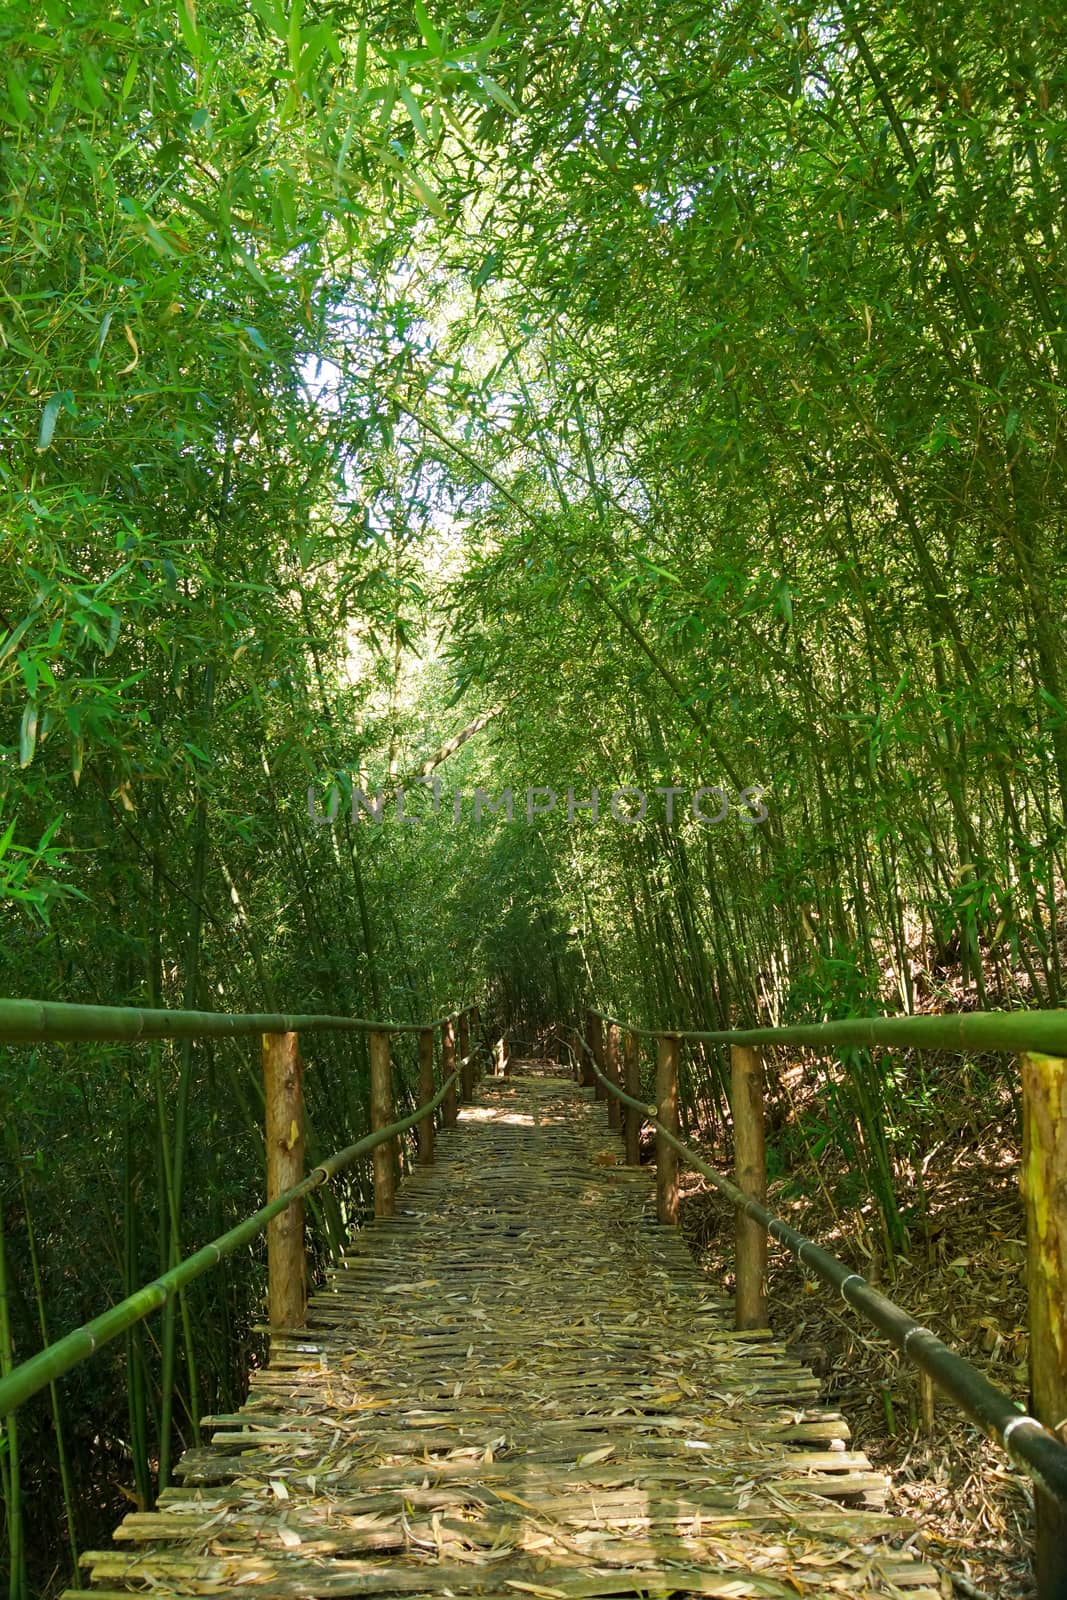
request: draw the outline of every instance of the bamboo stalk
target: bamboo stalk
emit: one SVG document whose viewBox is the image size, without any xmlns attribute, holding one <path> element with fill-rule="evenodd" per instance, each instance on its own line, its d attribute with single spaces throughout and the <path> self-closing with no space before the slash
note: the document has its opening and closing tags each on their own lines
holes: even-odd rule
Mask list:
<svg viewBox="0 0 1067 1600">
<path fill-rule="evenodd" d="M 161 1411 L 158 1481 L 160 1492 L 169 1485 L 170 1476 L 177 1361 L 177 1319 L 181 1317 L 188 1386 L 188 1404 L 195 1440 L 199 1444 L 199 1386 L 196 1351 L 189 1308 L 183 1293 L 165 1307 L 162 1342 Z M 185 1160 L 188 1136 L 188 1111 L 194 1073 L 193 1036 L 185 1036 L 181 1042 L 179 1078 L 173 1129 L 173 1149 L 168 1194 L 166 1265 L 174 1266 L 181 1259 L 181 1226 Z M 193 828 L 193 850 L 188 921 L 182 967 L 182 996 L 187 1007 L 196 1000 L 200 987 L 204 899 L 208 853 L 208 815 L 206 799 L 202 793 L 195 808 Z M 212 717 L 215 689 L 215 664 L 209 658 L 203 669 L 203 715 L 205 744 Z"/>
<path fill-rule="evenodd" d="M 1027 1274 L 1031 1403 L 1035 1416 L 1062 1439 L 1067 1423 L 1067 1058 L 1024 1053 L 1020 1061 L 1023 1099 L 1022 1187 L 1027 1221 Z M 1067 1506 L 1038 1486 L 1035 1491 L 1035 1572 L 1038 1600 L 1060 1600 L 1067 1591 Z"/>
<path fill-rule="evenodd" d="M 432 1029 L 424 1029 L 419 1032 L 419 1059 L 418 1100 L 424 1104 L 434 1096 L 434 1038 Z M 435 1131 L 433 1113 L 429 1112 L 417 1124 L 418 1164 L 423 1167 L 432 1166 L 434 1162 Z"/>
<path fill-rule="evenodd" d="M 75 1588 L 83 1587 L 79 1565 L 74 1484 L 58 1387 L 53 1383 L 48 1387 L 67 1530 L 67 1539 L 72 1565 L 72 1583 Z M 10 1127 L 10 1138 L 17 1171 L 36 1306 L 38 1327 L 43 1341 L 47 1344 L 49 1336 L 43 1277 L 23 1156 L 13 1120 Z"/>
<path fill-rule="evenodd" d="M 13 1369 L 9 1375 L 0 1379 L 0 1420 L 9 1417 L 28 1399 L 110 1341 L 166 1303 L 169 1297 L 251 1242 L 295 1200 L 303 1199 L 385 1142 L 414 1127 L 426 1111 L 438 1108 L 455 1078 L 443 1084 L 427 1107 L 422 1105 L 403 1119 L 364 1137 L 317 1164 L 302 1181 L 141 1289 Z"/>
<path fill-rule="evenodd" d="M 143 1508 L 147 1509 L 152 1503 L 152 1471 L 150 1466 L 144 1376 L 137 1346 L 137 1330 L 129 1329 L 126 1334 L 127 1395 L 130 1432 L 130 1449 L 138 1498 Z M 134 1142 L 129 1097 L 130 1085 L 127 1077 L 127 1100 L 125 1114 L 123 1206 L 123 1292 L 129 1294 L 135 1285 L 139 1233 L 134 1181 Z M 40 1320 L 42 1341 L 47 1346 L 49 1339 L 42 1308 Z M 57 1418 L 57 1442 L 62 1453 L 62 1439 Z M 68 1505 L 68 1525 L 73 1536 L 73 1523 Z M 54 1397 L 59 1395 L 54 1383 L 49 1388 Z M 74 1582 L 80 1582 L 80 1573 Z"/>
<path fill-rule="evenodd" d="M 0 1457 L 5 1457 L 3 1480 L 8 1549 L 9 1593 L 10 1600 L 24 1600 L 26 1591 L 25 1551 L 19 1441 L 16 1418 L 7 1415 L 0 1438 L 0 1446 L 6 1440 L 7 1450 L 0 1449 Z M 0 1387 L 13 1371 L 13 1347 L 10 1313 L 10 1292 L 8 1286 L 4 1205 L 0 1198 Z"/>
</svg>

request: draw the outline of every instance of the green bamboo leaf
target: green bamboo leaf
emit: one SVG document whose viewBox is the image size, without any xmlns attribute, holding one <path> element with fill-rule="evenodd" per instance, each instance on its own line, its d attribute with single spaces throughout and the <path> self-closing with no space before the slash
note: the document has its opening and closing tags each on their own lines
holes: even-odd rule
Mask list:
<svg viewBox="0 0 1067 1600">
<path fill-rule="evenodd" d="M 269 291 L 270 285 L 252 255 L 240 245 L 235 245 L 236 254 L 250 275 L 261 288 Z"/>
<path fill-rule="evenodd" d="M 46 403 L 42 414 L 36 449 L 42 452 L 48 449 L 53 441 L 57 420 L 62 409 L 73 410 L 73 397 L 70 391 L 59 391 L 51 396 Z"/>
<path fill-rule="evenodd" d="M 336 64 L 340 65 L 343 60 L 343 54 L 334 32 L 328 23 L 322 23 L 317 26 L 304 38 L 299 58 L 298 73 L 301 82 L 307 82 L 312 67 L 325 49 Z"/>
<path fill-rule="evenodd" d="M 33 657 L 26 652 L 19 651 L 17 658 L 22 674 L 28 696 L 32 699 L 36 696 L 39 678 L 37 664 Z"/>
<path fill-rule="evenodd" d="M 200 59 L 205 51 L 202 37 L 199 33 L 195 0 L 178 0 L 177 9 L 180 30 L 187 49 L 195 59 Z"/>
<path fill-rule="evenodd" d="M 431 213 L 439 218 L 447 218 L 447 211 L 439 197 L 427 182 L 417 173 L 404 169 L 403 174 L 405 181 Z"/>
<path fill-rule="evenodd" d="M 20 621 L 9 634 L 0 647 L 0 666 L 16 648 L 34 620 L 34 614 L 32 613 Z"/>
<path fill-rule="evenodd" d="M 107 643 L 104 650 L 105 656 L 109 656 L 113 653 L 121 631 L 122 615 L 120 610 L 114 610 L 111 615 Z"/>
<path fill-rule="evenodd" d="M 429 142 L 429 134 L 417 101 L 411 91 L 406 84 L 400 83 L 399 90 L 401 99 L 411 118 L 413 124 L 424 142 Z"/>
<path fill-rule="evenodd" d="M 439 57 L 444 55 L 444 39 L 435 26 L 422 0 L 414 0 L 414 9 L 417 22 L 424 41 L 431 51 Z"/>
<path fill-rule="evenodd" d="M 59 102 L 65 83 L 65 67 L 59 66 L 49 92 L 46 104 L 47 113 L 51 114 Z"/>
<path fill-rule="evenodd" d="M 97 110 L 102 109 L 106 102 L 106 98 L 99 75 L 93 62 L 88 54 L 82 54 L 80 61 L 81 72 L 91 106 Z"/>
<path fill-rule="evenodd" d="M 511 96 L 493 79 L 486 74 L 482 73 L 479 80 L 481 86 L 495 102 L 514 116 L 521 115 L 520 108 Z"/>
<path fill-rule="evenodd" d="M 479 289 L 485 285 L 496 270 L 500 263 L 500 258 L 496 251 L 490 251 L 472 280 L 472 284 L 475 289 Z"/>
<path fill-rule="evenodd" d="M 32 762 L 36 749 L 38 730 L 38 708 L 35 700 L 29 699 L 25 706 L 20 728 L 19 761 L 20 767 L 27 768 Z"/>
<path fill-rule="evenodd" d="M 93 353 L 94 358 L 99 358 L 113 318 L 113 312 L 109 309 L 105 314 L 99 327 Z"/>
<path fill-rule="evenodd" d="M 271 3 L 271 0 L 252 0 L 253 9 L 268 30 L 279 39 L 285 40 L 287 36 L 287 21 L 281 8 Z"/>
<path fill-rule="evenodd" d="M 16 68 L 12 65 L 7 72 L 7 83 L 9 100 L 17 118 L 20 123 L 26 123 L 33 120 L 34 113 L 21 77 Z"/>
</svg>

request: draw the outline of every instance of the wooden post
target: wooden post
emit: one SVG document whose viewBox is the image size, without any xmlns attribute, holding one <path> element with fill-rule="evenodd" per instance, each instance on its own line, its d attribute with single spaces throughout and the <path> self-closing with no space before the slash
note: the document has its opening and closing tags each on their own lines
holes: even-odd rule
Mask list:
<svg viewBox="0 0 1067 1600">
<path fill-rule="evenodd" d="M 475 1082 L 479 1081 L 483 1075 L 484 1069 L 483 1051 L 485 1046 L 481 1020 L 480 1008 L 476 1005 L 470 1008 L 471 1037 L 475 1042 L 476 1058 L 473 1068 L 473 1077 Z"/>
<path fill-rule="evenodd" d="M 640 1098 L 641 1091 L 638 1035 L 628 1031 L 625 1036 L 623 1052 L 623 1087 L 627 1093 L 635 1098 Z M 623 1107 L 623 1122 L 627 1164 L 637 1167 L 640 1163 L 640 1130 L 643 1118 L 641 1114 L 635 1107 Z"/>
<path fill-rule="evenodd" d="M 656 1098 L 659 1120 L 675 1137 L 679 1135 L 678 1077 L 680 1042 L 676 1036 L 662 1035 L 657 1040 Z M 657 1171 L 657 1217 L 661 1224 L 676 1225 L 678 1220 L 679 1188 L 679 1153 L 657 1132 L 656 1147 Z"/>
<path fill-rule="evenodd" d="M 591 1031 L 588 1036 L 599 1072 L 606 1073 L 606 1055 L 603 1023 L 599 1017 L 590 1012 L 590 1023 Z M 593 1072 L 592 1077 L 595 1098 L 602 1101 L 607 1097 L 607 1092 L 600 1078 Z"/>
<path fill-rule="evenodd" d="M 442 1025 L 441 1062 L 442 1081 L 446 1081 L 455 1072 L 456 1062 L 455 1023 L 453 1018 L 447 1018 Z M 448 1089 L 442 1102 L 442 1120 L 445 1127 L 455 1127 L 458 1117 L 458 1110 L 456 1086 L 452 1084 Z"/>
<path fill-rule="evenodd" d="M 1034 1416 L 1067 1443 L 1067 1059 L 1037 1054 L 1023 1054 L 1020 1059 L 1023 1111 L 1022 1185 L 1027 1227 L 1027 1274 L 1031 1408 Z M 1061 1600 L 1067 1592 L 1067 1509 L 1035 1484 L 1035 1575 L 1038 1600 Z"/>
<path fill-rule="evenodd" d="M 384 1031 L 373 1031 L 370 1035 L 370 1095 L 371 1129 L 377 1131 L 395 1122 L 390 1035 Z M 375 1147 L 373 1151 L 374 1210 L 376 1218 L 390 1216 L 394 1213 L 397 1163 L 396 1137 Z"/>
<path fill-rule="evenodd" d="M 594 1015 L 591 1011 L 587 1010 L 585 1016 L 585 1039 L 596 1055 L 596 1046 L 601 1027 L 600 1019 Z M 583 1087 L 596 1086 L 596 1077 L 584 1048 L 581 1052 L 581 1083 Z"/>
<path fill-rule="evenodd" d="M 296 1032 L 262 1035 L 262 1058 L 265 1094 L 265 1123 L 268 1203 L 304 1178 L 305 1150 L 301 1060 Z M 300 1199 L 270 1221 L 267 1228 L 269 1322 L 272 1329 L 303 1327 L 306 1319 L 307 1275 L 304 1241 L 304 1204 Z"/>
<path fill-rule="evenodd" d="M 435 1092 L 434 1069 L 434 1042 L 432 1029 L 420 1029 L 418 1039 L 418 1104 L 424 1104 L 431 1100 Z M 430 1110 L 417 1125 L 418 1165 L 425 1167 L 434 1165 L 434 1113 Z"/>
<path fill-rule="evenodd" d="M 735 1182 L 744 1194 L 762 1203 L 766 1201 L 767 1184 L 764 1123 L 764 1069 L 761 1054 L 756 1048 L 731 1045 L 731 1097 L 735 1150 Z M 766 1283 L 767 1259 L 767 1235 L 759 1223 L 737 1211 L 735 1227 L 735 1327 L 740 1330 L 767 1327 Z"/>
<path fill-rule="evenodd" d="M 470 1038 L 470 1011 L 466 1010 L 460 1013 L 458 1021 L 458 1044 L 460 1060 L 462 1064 L 460 1085 L 463 1102 L 468 1104 L 473 1098 L 473 1064 L 469 1059 L 471 1045 Z"/>
<path fill-rule="evenodd" d="M 606 1039 L 606 1074 L 611 1082 L 621 1087 L 621 1074 L 619 1054 L 620 1030 L 617 1024 L 608 1024 Z M 616 1131 L 622 1131 L 622 1104 L 616 1097 L 607 1091 L 607 1111 L 609 1126 Z"/>
</svg>

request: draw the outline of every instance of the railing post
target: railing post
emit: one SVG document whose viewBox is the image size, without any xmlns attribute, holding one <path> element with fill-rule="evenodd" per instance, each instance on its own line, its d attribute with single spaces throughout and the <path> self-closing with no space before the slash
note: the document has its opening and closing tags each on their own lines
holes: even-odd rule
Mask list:
<svg viewBox="0 0 1067 1600">
<path fill-rule="evenodd" d="M 764 1068 L 760 1051 L 749 1046 L 731 1046 L 731 1098 L 735 1151 L 735 1182 L 745 1195 L 762 1203 L 766 1202 L 767 1184 L 764 1121 Z M 735 1248 L 735 1327 L 741 1330 L 767 1327 L 766 1281 L 767 1259 L 767 1234 L 758 1223 L 738 1211 L 736 1215 Z"/>
<path fill-rule="evenodd" d="M 463 1103 L 470 1103 L 473 1098 L 473 1064 L 470 1060 L 470 1009 L 460 1012 L 458 1022 L 458 1046 L 461 1065 L 461 1077 L 460 1084 Z"/>
<path fill-rule="evenodd" d="M 585 1016 L 585 1040 L 596 1055 L 596 1043 L 601 1025 L 600 1020 L 591 1010 L 587 1010 Z M 580 1058 L 581 1070 L 581 1085 L 585 1087 L 596 1086 L 597 1082 L 596 1077 L 585 1050 L 582 1049 Z"/>
<path fill-rule="evenodd" d="M 675 1137 L 679 1137 L 678 1074 L 681 1041 L 676 1036 L 662 1035 L 657 1038 L 656 1097 L 659 1120 Z M 660 1224 L 676 1225 L 678 1220 L 679 1188 L 679 1154 L 657 1131 L 656 1146 L 657 1174 L 657 1217 Z"/>
<path fill-rule="evenodd" d="M 265 1129 L 268 1203 L 304 1178 L 305 1150 L 301 1060 L 296 1032 L 262 1035 L 262 1059 L 265 1095 Z M 304 1239 L 304 1204 L 298 1199 L 270 1221 L 267 1228 L 269 1322 L 272 1329 L 303 1327 L 306 1319 L 307 1275 Z"/>
<path fill-rule="evenodd" d="M 621 1075 L 619 1055 L 620 1030 L 617 1024 L 608 1024 L 606 1036 L 606 1075 L 611 1082 L 621 1087 Z M 622 1104 L 612 1093 L 607 1092 L 607 1111 L 609 1127 L 620 1132 L 622 1125 Z"/>
<path fill-rule="evenodd" d="M 623 1049 L 623 1087 L 627 1094 L 639 1099 L 641 1091 L 639 1049 L 639 1040 L 636 1034 L 626 1031 Z M 640 1132 L 642 1116 L 635 1107 L 625 1106 L 623 1110 L 623 1122 L 627 1164 L 637 1167 L 640 1163 Z"/>
<path fill-rule="evenodd" d="M 442 1023 L 441 1063 L 442 1081 L 447 1081 L 456 1070 L 456 1048 L 455 1019 L 450 1017 Z M 442 1119 L 444 1127 L 452 1127 L 456 1125 L 458 1117 L 458 1110 L 456 1086 L 452 1084 L 446 1091 L 442 1104 Z"/>
<path fill-rule="evenodd" d="M 604 1031 L 602 1019 L 590 1012 L 590 1032 L 588 1036 L 596 1064 L 601 1074 L 606 1070 Z M 591 1073 L 594 1090 L 594 1097 L 599 1100 L 607 1098 L 607 1092 L 596 1073 Z"/>
<path fill-rule="evenodd" d="M 370 1107 L 372 1131 L 377 1131 L 395 1122 L 390 1037 L 388 1032 L 375 1030 L 370 1035 Z M 375 1217 L 387 1217 L 394 1213 L 397 1164 L 397 1142 L 395 1137 L 375 1147 L 372 1151 Z"/>
<path fill-rule="evenodd" d="M 476 1053 L 476 1058 L 472 1069 L 475 1083 L 484 1075 L 484 1064 L 482 1058 L 482 1051 L 485 1045 L 482 1029 L 480 1007 L 475 1005 L 470 1008 L 471 1036 L 474 1043 L 473 1047 Z"/>
<path fill-rule="evenodd" d="M 418 1037 L 418 1102 L 423 1105 L 433 1098 L 435 1092 L 434 1071 L 434 1042 L 432 1029 L 420 1029 Z M 420 1166 L 426 1167 L 434 1165 L 434 1113 L 430 1110 L 417 1125 L 417 1159 Z"/>
<path fill-rule="evenodd" d="M 1031 1407 L 1034 1415 L 1063 1441 L 1067 1435 L 1067 1059 L 1031 1053 L 1020 1056 L 1023 1116 L 1022 1187 L 1026 1215 Z M 1035 1576 L 1038 1600 L 1061 1600 L 1067 1592 L 1067 1509 L 1035 1483 Z"/>
</svg>

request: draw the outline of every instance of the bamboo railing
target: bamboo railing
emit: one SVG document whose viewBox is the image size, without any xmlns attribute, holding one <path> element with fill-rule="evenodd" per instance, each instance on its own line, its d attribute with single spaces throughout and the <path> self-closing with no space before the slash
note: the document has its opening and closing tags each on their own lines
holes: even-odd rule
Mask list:
<svg viewBox="0 0 1067 1600">
<path fill-rule="evenodd" d="M 396 1142 L 405 1131 L 417 1129 L 419 1164 L 433 1163 L 434 1113 L 441 1106 L 444 1125 L 454 1124 L 458 1114 L 457 1084 L 468 1099 L 473 1091 L 479 1052 L 468 1049 L 472 1019 L 477 1030 L 479 1015 L 476 1005 L 420 1025 L 329 1016 L 273 1014 L 231 1014 L 71 1005 L 0 999 L 0 1042 L 39 1042 L 198 1038 L 261 1034 L 265 1097 L 266 1205 L 94 1319 L 57 1340 L 0 1378 L 0 1420 L 9 1416 L 28 1399 L 166 1303 L 176 1293 L 266 1231 L 268 1248 L 268 1304 L 271 1329 L 298 1328 L 305 1323 L 307 1272 L 303 1200 L 369 1154 L 374 1162 L 374 1215 L 391 1215 L 395 1206 Z M 330 1029 L 370 1033 L 370 1133 L 304 1172 L 304 1115 L 299 1032 Z M 395 1118 L 390 1035 L 410 1032 L 419 1034 L 419 1104 L 409 1116 Z M 441 1030 L 441 1084 L 435 1088 L 432 1039 Z M 465 1046 L 458 1061 L 455 1046 L 456 1027 Z"/>
<path fill-rule="evenodd" d="M 1067 1448 L 1059 1436 L 1067 1418 L 1067 1012 L 972 1013 L 961 1017 L 863 1018 L 817 1024 L 741 1030 L 659 1030 L 637 1027 L 590 1007 L 585 1014 L 585 1034 L 575 1029 L 576 1063 L 583 1081 L 620 1116 L 629 1164 L 640 1161 L 640 1129 L 647 1120 L 656 1133 L 657 1217 L 664 1225 L 678 1222 L 680 1157 L 735 1207 L 736 1326 L 745 1329 L 767 1326 L 766 1270 L 768 1237 L 778 1242 L 886 1337 L 1029 1475 L 1034 1484 L 1036 1528 L 1035 1560 L 1038 1600 L 1067 1600 Z M 851 1268 L 768 1210 L 763 1098 L 764 1072 L 762 1046 L 791 1045 L 823 1050 L 870 1046 L 1011 1051 L 1020 1057 L 1023 1110 L 1022 1189 L 1026 1208 L 1032 1416 L 1021 1411 L 1012 1398 Z M 679 1137 L 678 1074 L 681 1044 L 688 1041 L 729 1045 L 736 1183 L 724 1177 Z M 642 1100 L 638 1048 L 643 1038 L 656 1044 L 655 1103 Z"/>
</svg>

